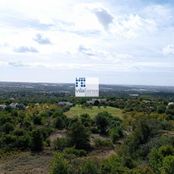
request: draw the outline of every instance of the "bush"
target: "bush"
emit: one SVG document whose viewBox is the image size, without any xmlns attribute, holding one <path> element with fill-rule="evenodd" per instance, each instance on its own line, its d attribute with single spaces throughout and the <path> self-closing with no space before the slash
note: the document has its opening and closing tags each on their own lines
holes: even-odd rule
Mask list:
<svg viewBox="0 0 174 174">
<path fill-rule="evenodd" d="M 69 143 L 67 138 L 58 138 L 53 142 L 53 146 L 54 150 L 56 150 L 63 151 L 65 147 L 68 147 Z"/>
<path fill-rule="evenodd" d="M 28 135 L 26 134 L 22 136 L 17 136 L 15 144 L 15 148 L 16 147 L 23 150 L 26 149 L 28 149 L 30 147 L 31 141 L 31 137 Z"/>
<path fill-rule="evenodd" d="M 33 123 L 36 125 L 42 125 L 42 120 L 41 116 L 37 115 L 34 115 L 33 118 Z"/>
<path fill-rule="evenodd" d="M 163 159 L 162 168 L 162 174 L 174 174 L 174 156 L 170 155 L 171 156 L 168 156 Z"/>
<path fill-rule="evenodd" d="M 72 154 L 78 157 L 86 156 L 87 154 L 87 152 L 85 150 L 81 149 L 76 149 L 73 147 L 69 147 L 71 148 L 66 148 L 64 149 L 64 153 L 70 155 L 68 154 Z"/>
<path fill-rule="evenodd" d="M 144 166 L 139 166 L 133 169 L 131 173 L 132 174 L 154 174 L 153 170 L 147 165 L 142 165 Z"/>
<path fill-rule="evenodd" d="M 22 136 L 26 133 L 25 130 L 21 129 L 22 128 L 18 128 L 14 130 L 13 133 L 14 135 L 18 136 Z"/>
<path fill-rule="evenodd" d="M 112 140 L 113 143 L 116 143 L 117 140 L 123 136 L 123 132 L 121 127 L 114 127 L 116 128 L 112 128 L 110 131 L 110 136 Z"/>
<path fill-rule="evenodd" d="M 12 123 L 8 123 L 8 122 L 4 124 L 1 129 L 3 132 L 8 134 L 9 133 L 14 130 L 14 125 Z"/>
<path fill-rule="evenodd" d="M 118 156 L 112 155 L 114 156 L 111 156 L 108 158 L 102 161 L 100 165 L 100 174 L 128 174 L 128 169 L 122 166 L 121 161 L 121 160 Z"/>
<path fill-rule="evenodd" d="M 151 166 L 154 170 L 156 173 L 160 173 L 160 170 L 163 164 L 163 159 L 168 156 L 174 155 L 174 148 L 172 146 L 168 146 L 168 145 L 166 146 L 161 146 L 161 147 L 157 149 L 158 148 L 153 148 L 150 153 L 149 156 L 149 162 Z"/>
<path fill-rule="evenodd" d="M 16 136 L 9 134 L 3 134 L 5 135 L 1 136 L 0 141 L 0 147 L 3 148 L 14 148 L 15 146 L 16 140 Z"/>
<path fill-rule="evenodd" d="M 39 129 L 42 134 L 43 140 L 46 140 L 53 131 L 53 128 L 47 127 L 43 127 Z"/>
<path fill-rule="evenodd" d="M 51 163 L 50 170 L 50 174 L 68 174 L 69 163 L 68 162 L 64 157 L 63 154 L 59 153 L 56 153 L 54 156 L 54 157 Z"/>
<path fill-rule="evenodd" d="M 94 161 L 90 161 L 89 160 L 85 161 L 82 165 L 82 166 L 80 170 L 80 174 L 99 174 L 99 168 L 98 170 L 96 163 Z"/>
<path fill-rule="evenodd" d="M 96 148 L 107 147 L 112 148 L 113 146 L 112 142 L 111 141 L 107 139 L 107 140 L 99 138 L 97 138 L 94 140 L 95 146 Z"/>
<path fill-rule="evenodd" d="M 86 127 L 90 127 L 92 124 L 92 120 L 88 114 L 84 114 L 80 116 L 81 123 Z"/>
</svg>

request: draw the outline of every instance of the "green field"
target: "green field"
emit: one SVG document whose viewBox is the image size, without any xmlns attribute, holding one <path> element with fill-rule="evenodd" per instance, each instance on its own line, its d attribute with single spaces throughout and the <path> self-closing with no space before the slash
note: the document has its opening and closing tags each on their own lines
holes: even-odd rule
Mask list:
<svg viewBox="0 0 174 174">
<path fill-rule="evenodd" d="M 69 117 L 79 116 L 86 113 L 90 115 L 92 117 L 96 116 L 97 114 L 101 112 L 106 111 L 114 116 L 116 116 L 120 118 L 122 118 L 122 116 L 123 114 L 121 109 L 116 108 L 107 106 L 108 107 L 100 107 L 94 106 L 90 108 L 88 107 L 82 107 L 81 105 L 77 105 L 73 107 L 67 112 L 65 112 L 65 115 Z"/>
</svg>

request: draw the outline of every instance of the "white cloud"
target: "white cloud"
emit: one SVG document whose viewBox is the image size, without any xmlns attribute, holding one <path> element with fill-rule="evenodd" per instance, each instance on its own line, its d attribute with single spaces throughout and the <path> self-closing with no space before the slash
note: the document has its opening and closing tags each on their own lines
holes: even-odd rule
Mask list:
<svg viewBox="0 0 174 174">
<path fill-rule="evenodd" d="M 164 47 L 162 51 L 164 55 L 174 55 L 174 45 L 173 44 L 169 44 L 171 45 L 166 45 L 168 46 Z"/>
<path fill-rule="evenodd" d="M 148 6 L 142 11 L 142 15 L 144 15 L 154 20 L 158 23 L 159 27 L 162 26 L 166 25 L 171 24 L 171 23 L 173 20 L 173 9 L 172 9 L 167 5 L 166 5 L 157 4 Z"/>
<path fill-rule="evenodd" d="M 114 23 L 111 29 L 111 31 L 112 33 L 125 38 L 129 39 L 133 39 L 137 37 L 142 35 L 142 33 L 152 32 L 155 31 L 156 27 L 156 22 L 150 19 L 143 18 L 138 15 L 134 15 L 130 14 L 129 16 L 120 16 L 116 18 Z"/>
</svg>

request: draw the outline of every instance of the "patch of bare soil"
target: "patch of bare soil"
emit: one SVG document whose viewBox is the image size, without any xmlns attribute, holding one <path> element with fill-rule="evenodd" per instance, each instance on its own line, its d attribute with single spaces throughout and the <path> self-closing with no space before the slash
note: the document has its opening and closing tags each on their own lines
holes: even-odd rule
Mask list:
<svg viewBox="0 0 174 174">
<path fill-rule="evenodd" d="M 67 131 L 65 130 L 57 130 L 51 134 L 49 138 L 50 141 L 52 142 L 58 138 L 61 138 L 66 136 Z"/>
</svg>

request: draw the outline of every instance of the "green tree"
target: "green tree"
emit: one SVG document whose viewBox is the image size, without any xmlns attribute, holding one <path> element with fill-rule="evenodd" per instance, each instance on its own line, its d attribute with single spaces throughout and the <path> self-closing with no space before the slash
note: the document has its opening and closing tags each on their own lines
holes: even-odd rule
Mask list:
<svg viewBox="0 0 174 174">
<path fill-rule="evenodd" d="M 96 125 L 99 130 L 101 134 L 106 134 L 109 126 L 109 113 L 107 112 L 101 112 L 100 114 L 99 112 L 95 119 L 95 121 Z"/>
<path fill-rule="evenodd" d="M 157 108 L 157 112 L 160 114 L 165 113 L 166 109 L 166 106 L 164 105 L 159 105 Z"/>
<path fill-rule="evenodd" d="M 57 116 L 56 120 L 55 121 L 55 126 L 56 128 L 61 130 L 62 129 L 65 127 L 65 121 L 63 117 L 64 116 Z"/>
<path fill-rule="evenodd" d="M 43 150 L 43 138 L 42 134 L 40 130 L 35 130 L 32 132 L 31 139 L 31 150 L 34 151 L 38 152 Z"/>
<path fill-rule="evenodd" d="M 80 121 L 76 121 L 78 122 L 73 123 L 70 130 L 69 131 L 68 136 L 70 140 L 70 144 L 74 146 L 76 147 L 74 148 L 81 149 L 86 149 L 86 150 L 90 148 L 89 139 L 89 130 L 85 127 L 84 126 Z"/>
</svg>

